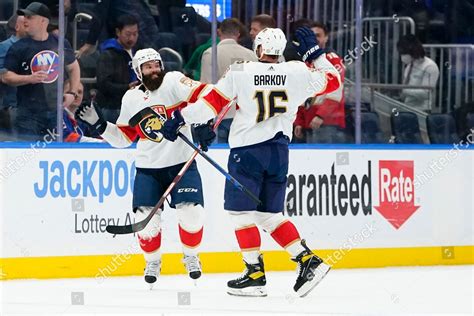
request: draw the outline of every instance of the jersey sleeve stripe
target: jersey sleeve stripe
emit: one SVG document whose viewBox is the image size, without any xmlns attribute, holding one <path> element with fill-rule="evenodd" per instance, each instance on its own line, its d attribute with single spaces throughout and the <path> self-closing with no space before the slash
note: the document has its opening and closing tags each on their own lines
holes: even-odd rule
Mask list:
<svg viewBox="0 0 474 316">
<path fill-rule="evenodd" d="M 171 117 L 172 113 L 177 109 L 181 110 L 182 108 L 186 107 L 188 103 L 184 101 L 179 103 L 178 103 L 166 108 L 166 112 L 167 118 Z"/>
<path fill-rule="evenodd" d="M 222 108 L 224 108 L 230 101 L 225 95 L 215 88 L 213 88 L 210 93 L 207 94 L 203 99 L 207 105 L 209 105 L 213 111 L 217 114 L 221 112 Z"/>
<path fill-rule="evenodd" d="M 135 127 L 131 127 L 127 125 L 117 125 L 118 128 L 127 139 L 131 142 L 132 142 L 136 139 L 138 135 L 137 131 Z"/>
<path fill-rule="evenodd" d="M 203 92 L 207 85 L 208 84 L 202 84 L 192 90 L 188 99 L 187 102 L 192 103 L 196 102 L 201 94 Z"/>
</svg>

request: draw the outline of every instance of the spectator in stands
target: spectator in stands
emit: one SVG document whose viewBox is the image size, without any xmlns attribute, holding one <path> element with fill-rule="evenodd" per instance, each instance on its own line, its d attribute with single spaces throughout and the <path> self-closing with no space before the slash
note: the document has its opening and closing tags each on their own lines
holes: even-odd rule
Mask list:
<svg viewBox="0 0 474 316">
<path fill-rule="evenodd" d="M 295 127 L 294 132 L 296 141 L 305 142 L 311 142 L 311 135 L 316 132 L 321 126 L 326 125 L 335 126 L 344 129 L 345 125 L 344 94 L 344 87 L 343 85 L 345 73 L 345 68 L 343 64 L 343 60 L 334 52 L 327 48 L 327 44 L 329 37 L 329 32 L 327 28 L 324 24 L 317 22 L 311 22 L 309 26 L 315 34 L 321 48 L 326 49 L 326 57 L 331 64 L 339 71 L 341 78 L 341 86 L 335 91 L 328 94 L 308 99 L 305 104 L 299 107 L 294 125 Z"/>
<path fill-rule="evenodd" d="M 59 26 L 58 22 L 59 18 L 59 0 L 41 0 L 41 4 L 42 3 L 47 6 L 50 11 L 51 15 L 51 19 L 48 25 L 48 32 L 53 34 L 57 36 L 59 35 Z M 65 34 L 67 34 L 66 39 L 71 40 L 72 38 L 72 26 L 71 22 L 73 21 L 76 10 L 77 2 L 79 0 L 64 0 L 64 9 L 65 17 L 67 18 L 65 26 Z M 19 5 L 24 8 L 34 1 L 30 0 L 20 0 Z"/>
<path fill-rule="evenodd" d="M 267 27 L 274 28 L 276 27 L 276 22 L 274 18 L 269 15 L 265 14 L 261 14 L 252 18 L 251 22 L 250 29 L 244 28 L 241 33 L 238 43 L 243 46 L 252 50 L 253 48 L 253 42 L 257 34 L 262 30 Z M 282 58 L 281 61 L 285 61 Z"/>
<path fill-rule="evenodd" d="M 217 46 L 217 80 L 221 77 L 229 66 L 233 63 L 240 60 L 257 61 L 257 58 L 254 52 L 242 46 L 237 43 L 240 35 L 240 28 L 242 27 L 242 23 L 235 18 L 227 18 L 220 25 L 218 32 L 220 40 L 219 44 Z M 211 83 L 212 79 L 212 62 L 212 48 L 209 48 L 203 53 L 201 65 L 201 76 L 200 81 L 206 83 Z"/>
<path fill-rule="evenodd" d="M 253 17 L 251 21 L 250 30 L 250 35 L 252 39 L 252 41 L 254 41 L 257 34 L 262 30 L 268 27 L 269 28 L 274 28 L 276 27 L 276 23 L 275 19 L 271 16 L 266 14 L 261 14 Z"/>
<path fill-rule="evenodd" d="M 90 134 L 88 128 L 79 122 L 75 118 L 75 113 L 76 111 L 83 101 L 84 91 L 84 87 L 81 82 L 77 91 L 77 94 L 72 102 L 65 102 L 64 106 L 63 117 L 63 136 L 64 142 L 101 142 L 103 140 L 87 136 Z M 64 86 L 64 90 L 66 94 L 70 89 L 70 85 L 69 81 L 65 81 Z"/>
<path fill-rule="evenodd" d="M 398 41 L 397 46 L 402 62 L 405 66 L 403 73 L 403 85 L 424 86 L 429 86 L 435 88 L 439 77 L 439 69 L 436 63 L 431 59 L 425 56 L 425 52 L 421 42 L 412 33 L 404 36 Z M 435 90 L 421 89 L 402 89 L 401 98 L 404 103 L 412 107 L 428 112 L 430 112 L 432 105 L 435 101 Z"/>
<path fill-rule="evenodd" d="M 17 100 L 18 104 L 16 126 L 19 137 L 26 139 L 38 140 L 47 134 L 53 133 L 56 126 L 57 83 L 59 63 L 58 48 L 58 38 L 48 33 L 47 29 L 51 15 L 47 6 L 38 2 L 33 2 L 24 9 L 17 10 L 17 14 L 24 17 L 25 32 L 27 36 L 14 43 L 8 51 L 5 61 L 6 72 L 3 76 L 3 82 L 11 86 L 17 86 Z M 75 58 L 74 53 L 69 43 L 65 40 L 64 55 L 65 68 L 71 84 L 70 89 L 65 97 L 67 101 L 72 99 L 71 95 L 77 94 L 80 81 L 80 70 L 79 65 Z"/>
<path fill-rule="evenodd" d="M 205 51 L 212 46 L 212 37 L 207 40 L 207 41 L 196 48 L 191 56 L 189 60 L 184 67 L 184 70 L 187 75 L 197 81 L 200 81 L 201 75 L 201 70 L 202 66 L 201 64 L 202 60 L 202 56 Z M 218 36 L 216 39 L 216 45 L 221 41 Z"/>
<path fill-rule="evenodd" d="M 172 32 L 171 8 L 183 8 L 187 5 L 185 0 L 156 0 L 158 10 L 159 18 L 159 28 L 161 32 Z"/>
<path fill-rule="evenodd" d="M 8 133 L 12 133 L 12 126 L 14 123 L 14 113 L 16 110 L 17 103 L 16 96 L 16 88 L 2 83 L 0 79 L 0 131 L 4 131 Z M 26 36 L 26 33 L 24 23 L 24 17 L 15 14 L 8 20 L 7 27 L 8 31 L 15 33 L 4 41 L 0 43 L 0 78 L 7 71 L 4 67 L 6 54 L 12 45 L 20 39 Z"/>
<path fill-rule="evenodd" d="M 77 57 L 81 59 L 81 56 L 91 54 L 94 50 L 103 26 L 106 26 L 109 36 L 114 36 L 118 18 L 123 15 L 133 15 L 138 18 L 138 26 L 139 40 L 137 44 L 138 48 L 150 47 L 157 48 L 158 28 L 147 3 L 143 0 L 100 0 L 97 4 L 94 10 L 94 15 L 86 42 L 77 53 Z"/>
<path fill-rule="evenodd" d="M 126 91 L 138 84 L 137 78 L 132 67 L 132 58 L 134 54 L 138 37 L 138 20 L 132 15 L 122 15 L 118 20 L 116 30 L 116 38 L 110 39 L 102 43 L 100 47 L 101 53 L 97 65 L 97 84 L 99 92 L 97 98 L 98 105 L 101 109 L 104 116 L 107 121 L 115 122 L 118 117 L 120 112 L 121 100 Z"/>
<path fill-rule="evenodd" d="M 218 34 L 221 40 L 217 46 L 217 79 L 220 79 L 230 65 L 237 61 L 258 61 L 256 54 L 252 51 L 238 44 L 237 42 L 241 33 L 240 33 L 243 26 L 241 22 L 233 17 L 222 21 L 219 27 Z M 212 83 L 212 48 L 208 48 L 203 54 L 201 72 L 201 82 L 208 83 Z M 217 142 L 227 142 L 232 118 L 236 111 L 232 110 L 225 116 L 218 129 L 218 133 Z"/>
</svg>

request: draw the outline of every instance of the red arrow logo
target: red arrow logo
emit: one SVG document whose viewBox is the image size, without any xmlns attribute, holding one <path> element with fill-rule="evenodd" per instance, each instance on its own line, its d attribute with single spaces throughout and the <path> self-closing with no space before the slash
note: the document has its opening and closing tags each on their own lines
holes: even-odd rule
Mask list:
<svg viewBox="0 0 474 316">
<path fill-rule="evenodd" d="M 414 165 L 413 161 L 391 161 L 385 160 L 379 162 L 379 189 L 380 205 L 374 208 L 397 229 L 398 229 L 409 219 L 419 207 L 414 204 L 415 199 L 414 182 Z"/>
</svg>

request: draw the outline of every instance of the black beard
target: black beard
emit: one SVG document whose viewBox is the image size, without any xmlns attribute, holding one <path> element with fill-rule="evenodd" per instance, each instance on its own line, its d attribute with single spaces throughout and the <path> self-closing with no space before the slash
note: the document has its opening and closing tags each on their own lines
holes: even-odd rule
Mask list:
<svg viewBox="0 0 474 316">
<path fill-rule="evenodd" d="M 163 81 L 165 74 L 164 72 L 161 72 L 157 74 L 157 78 L 152 78 L 153 75 L 155 75 L 156 74 L 145 75 L 143 75 L 143 79 L 142 82 L 148 90 L 153 91 L 157 90 L 161 85 Z"/>
</svg>

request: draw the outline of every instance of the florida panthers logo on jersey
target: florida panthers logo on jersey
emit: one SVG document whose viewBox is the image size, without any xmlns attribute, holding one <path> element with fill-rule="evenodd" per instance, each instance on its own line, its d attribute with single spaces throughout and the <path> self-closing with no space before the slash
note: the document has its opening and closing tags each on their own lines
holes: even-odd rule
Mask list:
<svg viewBox="0 0 474 316">
<path fill-rule="evenodd" d="M 32 73 L 40 72 L 44 72 L 48 75 L 46 79 L 41 82 L 45 83 L 51 83 L 56 81 L 59 75 L 58 71 L 59 67 L 59 58 L 57 53 L 53 51 L 48 50 L 44 50 L 39 52 L 33 57 L 31 61 L 30 68 Z"/>
<path fill-rule="evenodd" d="M 162 122 L 159 116 L 149 115 L 151 116 L 146 117 L 140 121 L 139 125 L 140 129 L 146 138 L 152 141 L 157 142 L 161 142 L 163 138 L 162 134 L 158 131 L 162 128 Z M 155 112 L 159 114 L 165 119 L 167 119 L 166 110 L 164 106 L 160 105 L 150 106 Z"/>
</svg>

